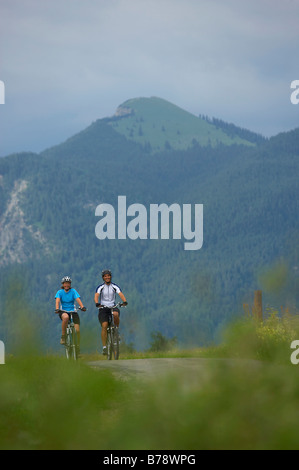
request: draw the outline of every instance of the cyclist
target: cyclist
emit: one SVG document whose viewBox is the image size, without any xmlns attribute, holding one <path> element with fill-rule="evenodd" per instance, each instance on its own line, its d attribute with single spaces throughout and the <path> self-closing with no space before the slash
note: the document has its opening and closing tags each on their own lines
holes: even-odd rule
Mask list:
<svg viewBox="0 0 299 470">
<path fill-rule="evenodd" d="M 75 299 L 83 311 L 86 311 L 86 308 L 84 307 L 79 294 L 75 289 L 71 287 L 72 279 L 68 276 L 64 276 L 61 281 L 61 289 L 57 291 L 55 296 L 56 302 L 56 308 L 55 313 L 58 313 L 60 308 L 65 311 L 70 312 L 75 310 Z M 65 344 L 65 338 L 66 330 L 68 323 L 69 319 L 69 315 L 66 313 L 59 313 L 60 318 L 62 321 L 62 334 L 60 344 Z M 73 313 L 73 319 L 77 333 L 78 350 L 79 349 L 80 339 L 80 319 L 78 313 Z"/>
<path fill-rule="evenodd" d="M 110 308 L 115 305 L 116 293 L 118 294 L 125 305 L 127 305 L 126 299 L 119 286 L 112 282 L 112 274 L 110 270 L 103 270 L 102 275 L 103 283 L 97 286 L 95 293 L 94 300 L 97 307 L 103 306 L 109 308 L 104 308 L 99 311 L 98 318 L 101 325 L 101 336 L 103 348 L 103 354 L 107 356 L 107 349 L 106 345 L 107 339 L 107 330 L 110 311 Z M 119 327 L 120 319 L 120 311 L 116 306 L 113 310 L 114 322 L 117 328 Z"/>
</svg>

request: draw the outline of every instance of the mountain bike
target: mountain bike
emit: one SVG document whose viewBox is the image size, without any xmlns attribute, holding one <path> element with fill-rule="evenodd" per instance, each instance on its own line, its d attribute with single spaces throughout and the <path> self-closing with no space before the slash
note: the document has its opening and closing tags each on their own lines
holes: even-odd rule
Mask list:
<svg viewBox="0 0 299 470">
<path fill-rule="evenodd" d="M 69 319 L 68 324 L 66 329 L 65 342 L 65 350 L 66 358 L 69 359 L 76 360 L 78 359 L 78 355 L 79 347 L 78 342 L 77 333 L 73 319 L 73 314 L 78 312 L 76 310 L 74 311 L 67 311 L 59 309 L 57 313 L 59 314 L 66 313 L 69 315 Z M 79 306 L 79 310 L 83 310 L 80 308 Z"/>
<path fill-rule="evenodd" d="M 118 327 L 117 328 L 114 322 L 113 308 L 114 309 L 120 307 L 124 307 L 127 305 L 122 303 L 117 303 L 115 306 L 111 307 L 103 306 L 99 307 L 99 310 L 104 309 L 110 309 L 109 320 L 108 318 L 107 337 L 107 359 L 111 361 L 114 356 L 115 361 L 119 359 L 119 340 L 120 342 Z"/>
</svg>

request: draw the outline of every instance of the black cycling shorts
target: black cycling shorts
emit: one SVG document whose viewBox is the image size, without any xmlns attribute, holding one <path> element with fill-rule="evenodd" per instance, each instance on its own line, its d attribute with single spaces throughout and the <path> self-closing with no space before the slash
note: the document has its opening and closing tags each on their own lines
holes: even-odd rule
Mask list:
<svg viewBox="0 0 299 470">
<path fill-rule="evenodd" d="M 74 324 L 76 324 L 80 325 L 80 318 L 78 314 L 79 313 L 73 313 L 73 320 Z M 59 316 L 62 321 L 61 315 L 63 314 L 59 313 Z M 64 313 L 66 313 L 65 311 Z M 70 318 L 70 315 L 69 316 Z"/>
<path fill-rule="evenodd" d="M 98 318 L 101 325 L 102 325 L 103 322 L 109 322 L 109 317 L 111 313 L 111 309 L 108 307 L 104 308 L 99 309 Z M 114 310 L 112 311 L 117 311 L 120 317 L 120 310 L 116 307 L 112 309 Z"/>
</svg>

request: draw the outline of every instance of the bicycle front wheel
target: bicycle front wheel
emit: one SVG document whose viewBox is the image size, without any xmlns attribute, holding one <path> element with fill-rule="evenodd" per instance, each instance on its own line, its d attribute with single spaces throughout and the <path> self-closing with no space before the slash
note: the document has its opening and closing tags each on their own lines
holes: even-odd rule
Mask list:
<svg viewBox="0 0 299 470">
<path fill-rule="evenodd" d="M 119 359 L 119 335 L 117 329 L 113 328 L 113 334 L 112 332 L 113 340 L 113 351 L 114 359 L 117 360 Z"/>
<path fill-rule="evenodd" d="M 69 359 L 71 358 L 71 350 L 72 352 L 71 343 L 71 336 L 70 332 L 67 332 L 65 340 L 65 350 L 66 358 Z"/>
<path fill-rule="evenodd" d="M 73 328 L 72 330 L 71 339 L 72 337 L 71 352 L 71 357 L 73 360 L 77 360 L 77 333 L 75 328 Z"/>
<path fill-rule="evenodd" d="M 112 332 L 110 327 L 107 331 L 107 359 L 110 360 L 112 359 L 113 349 Z"/>
</svg>

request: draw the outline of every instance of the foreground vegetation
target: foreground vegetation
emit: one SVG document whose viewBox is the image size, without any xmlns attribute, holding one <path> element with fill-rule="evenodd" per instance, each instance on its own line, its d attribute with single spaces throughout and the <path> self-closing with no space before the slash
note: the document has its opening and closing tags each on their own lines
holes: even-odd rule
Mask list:
<svg viewBox="0 0 299 470">
<path fill-rule="evenodd" d="M 299 337 L 297 326 L 297 317 L 281 318 L 274 312 L 263 324 L 249 319 L 234 324 L 227 330 L 222 346 L 186 351 L 175 350 L 163 353 L 164 357 L 187 356 L 205 357 L 204 368 L 199 364 L 197 373 L 179 372 L 145 383 L 136 379 L 124 380 L 117 379 L 110 370 L 97 370 L 90 368 L 83 358 L 76 364 L 68 362 L 62 357 L 45 356 L 19 349 L 18 354 L 7 358 L 6 365 L 0 366 L 0 412 L 1 418 L 0 449 L 141 449 L 145 450 L 160 449 L 298 449 L 299 369 L 289 361 L 291 354 L 290 341 Z M 156 357 L 163 354 L 158 352 L 147 352 L 145 356 Z M 141 354 L 132 353 L 131 357 L 146 357 Z M 207 359 L 214 356 L 224 358 L 220 360 Z M 240 360 L 224 360 L 225 356 Z"/>
</svg>

